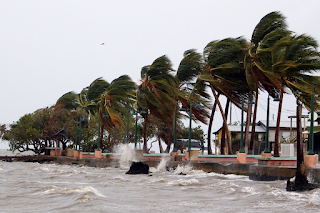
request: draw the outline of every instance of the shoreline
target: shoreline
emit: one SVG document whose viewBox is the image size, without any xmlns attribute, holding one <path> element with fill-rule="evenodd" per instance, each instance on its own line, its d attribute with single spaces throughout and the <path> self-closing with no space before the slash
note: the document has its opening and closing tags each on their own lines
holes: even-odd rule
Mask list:
<svg viewBox="0 0 320 213">
<path fill-rule="evenodd" d="M 197 161 L 174 161 L 168 160 L 165 165 L 171 169 L 175 169 L 178 165 L 183 166 L 189 165 L 194 169 L 206 172 L 212 172 L 226 175 L 231 174 L 248 176 L 250 180 L 260 181 L 287 180 L 295 175 L 296 171 L 296 166 L 271 166 L 259 165 L 256 163 L 238 164 L 234 162 L 229 162 Z M 25 162 L 48 163 L 67 165 L 74 165 L 105 168 L 103 167 L 113 167 L 117 168 L 120 167 L 120 159 L 104 158 L 96 159 L 98 158 L 86 158 L 80 159 L 72 157 L 58 156 L 51 156 L 42 155 L 38 156 L 0 156 L 0 160 L 8 162 Z M 314 169 L 305 169 L 308 177 L 312 178 L 311 183 L 320 183 L 320 168 L 316 168 Z M 157 167 L 162 160 L 152 160 L 140 160 L 151 167 Z"/>
</svg>

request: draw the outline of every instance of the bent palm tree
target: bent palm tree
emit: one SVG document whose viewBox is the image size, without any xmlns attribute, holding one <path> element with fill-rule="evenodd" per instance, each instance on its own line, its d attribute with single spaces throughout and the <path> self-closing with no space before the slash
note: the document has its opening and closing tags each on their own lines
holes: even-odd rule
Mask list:
<svg viewBox="0 0 320 213">
<path fill-rule="evenodd" d="M 275 143 L 274 156 L 278 157 L 279 153 L 278 146 L 279 140 L 280 120 L 283 96 L 283 94 L 286 88 L 290 90 L 297 99 L 307 106 L 310 106 L 310 96 L 314 86 L 319 82 L 319 77 L 309 75 L 316 72 L 320 69 L 320 53 L 316 49 L 318 46 L 316 41 L 311 37 L 304 35 L 298 36 L 288 36 L 283 38 L 275 44 L 271 51 L 272 61 L 272 67 L 269 68 L 272 74 L 278 77 L 273 83 L 280 86 L 280 99 L 278 111 L 277 124 L 275 136 Z"/>
<path fill-rule="evenodd" d="M 193 116 L 192 118 L 206 124 L 206 120 L 209 116 L 206 108 L 208 108 L 208 101 L 211 97 L 206 91 L 207 86 L 205 81 L 201 81 L 200 79 L 197 79 L 199 75 L 203 70 L 205 65 L 202 56 L 193 49 L 188 50 L 183 53 L 184 58 L 181 61 L 178 68 L 175 78 L 177 79 L 177 86 L 179 90 L 179 96 L 176 97 L 176 100 L 180 101 L 184 105 L 189 112 L 190 108 L 190 103 L 202 103 L 203 107 L 201 108 L 193 108 L 192 111 Z M 166 151 L 170 151 L 167 149 L 171 147 L 169 143 Z M 207 145 L 210 146 L 210 143 Z"/>
<path fill-rule="evenodd" d="M 232 151 L 230 137 L 227 125 L 227 119 L 221 105 L 216 92 L 224 95 L 237 106 L 240 108 L 241 101 L 248 99 L 250 90 L 245 78 L 244 71 L 243 60 L 247 45 L 246 41 L 240 37 L 238 38 L 229 38 L 219 41 L 215 41 L 211 42 L 206 46 L 204 54 L 206 58 L 207 64 L 206 68 L 203 73 L 199 77 L 199 79 L 209 82 L 212 91 L 223 118 L 223 125 L 226 130 L 227 134 L 227 139 L 228 151 L 231 155 Z"/>
<path fill-rule="evenodd" d="M 166 125 L 171 126 L 173 118 L 173 114 L 169 112 L 173 112 L 177 102 L 174 98 L 178 96 L 178 91 L 176 87 L 177 83 L 175 77 L 170 73 L 173 71 L 171 61 L 165 56 L 161 56 L 154 61 L 151 65 L 143 67 L 141 71 L 141 82 L 137 89 L 137 109 L 139 112 L 143 110 L 147 111 L 149 110 L 151 114 L 158 118 L 162 120 Z M 147 151 L 147 135 L 146 135 L 148 119 L 148 114 L 143 114 L 145 119 L 144 126 L 144 144 L 143 149 L 146 154 Z"/>
</svg>

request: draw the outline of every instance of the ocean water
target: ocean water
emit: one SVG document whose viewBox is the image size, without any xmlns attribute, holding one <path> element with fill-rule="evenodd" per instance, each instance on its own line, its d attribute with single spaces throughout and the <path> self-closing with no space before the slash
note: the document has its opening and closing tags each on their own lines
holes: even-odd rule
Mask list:
<svg viewBox="0 0 320 213">
<path fill-rule="evenodd" d="M 189 166 L 179 167 L 175 170 L 167 171 L 165 166 L 167 162 L 163 159 L 156 168 L 150 168 L 150 175 L 126 175 L 125 172 L 129 169 L 127 161 L 123 160 L 119 168 L 97 168 L 82 166 L 78 166 L 0 161 L 0 212 L 185 212 L 262 212 L 320 212 L 320 189 L 299 193 L 285 191 L 286 181 L 259 182 L 249 180 L 247 176 L 225 175 L 194 170 Z"/>
</svg>

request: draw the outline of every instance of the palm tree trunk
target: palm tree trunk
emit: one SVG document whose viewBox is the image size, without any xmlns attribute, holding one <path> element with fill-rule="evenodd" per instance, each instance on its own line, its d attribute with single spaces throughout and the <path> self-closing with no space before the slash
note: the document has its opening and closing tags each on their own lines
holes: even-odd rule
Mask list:
<svg viewBox="0 0 320 213">
<path fill-rule="evenodd" d="M 158 137 L 159 147 L 160 153 L 164 153 L 163 147 L 162 146 L 160 137 Z"/>
<path fill-rule="evenodd" d="M 256 91 L 255 96 L 255 104 L 253 117 L 252 126 L 251 137 L 249 147 L 248 154 L 254 154 L 254 150 L 253 146 L 254 142 L 255 134 L 256 118 L 258 105 L 258 91 Z"/>
<path fill-rule="evenodd" d="M 281 87 L 280 94 L 280 100 L 278 109 L 278 113 L 276 127 L 275 135 L 274 150 L 274 157 L 278 157 L 280 156 L 279 153 L 279 139 L 280 125 L 281 117 L 281 113 L 283 98 L 283 90 Z"/>
<path fill-rule="evenodd" d="M 302 111 L 302 106 L 303 105 L 299 104 L 297 106 L 297 164 L 296 175 L 295 184 L 296 186 L 301 185 L 306 185 L 308 182 L 305 172 L 305 169 L 303 157 L 303 152 L 302 133 L 301 117 Z"/>
<path fill-rule="evenodd" d="M 146 113 L 145 116 L 144 127 L 144 131 L 143 135 L 144 139 L 143 150 L 144 153 L 147 153 L 148 152 L 147 147 L 147 129 L 148 117 L 148 113 Z"/>
<path fill-rule="evenodd" d="M 223 120 L 223 125 L 227 126 L 226 127 L 227 137 L 227 141 L 228 153 L 231 154 L 232 154 L 232 150 L 230 138 L 228 129 L 227 124 L 227 122 L 226 117 L 224 113 L 220 102 L 216 93 L 215 92 L 215 91 L 212 85 L 210 83 L 210 86 L 215 98 L 216 101 L 217 99 L 217 103 L 219 107 Z"/>
<path fill-rule="evenodd" d="M 175 116 L 175 111 L 173 111 L 172 127 L 171 130 L 172 130 L 172 134 L 170 136 L 170 140 L 169 140 L 166 148 L 165 153 L 169 153 L 170 151 L 171 144 L 173 143 L 174 133 L 174 128 L 175 122 L 174 124 L 175 120 L 174 118 Z M 175 109 L 176 111 L 176 108 Z"/>
<path fill-rule="evenodd" d="M 214 116 L 217 104 L 217 101 L 215 100 L 211 113 L 211 114 L 208 126 L 208 134 L 207 132 L 208 137 L 207 140 L 208 144 L 207 149 L 208 147 L 208 154 L 210 155 L 212 154 L 211 141 L 211 132 L 213 121 Z M 218 94 L 218 98 L 219 96 L 221 94 Z"/>
<path fill-rule="evenodd" d="M 231 99 L 227 99 L 226 105 L 225 108 L 225 115 L 227 121 L 227 119 L 229 110 L 230 100 Z M 227 134 L 227 139 L 229 134 L 227 123 L 226 125 L 224 122 L 223 128 L 224 132 L 223 130 L 223 135 L 224 137 L 226 132 Z M 229 145 L 228 149 L 229 151 L 229 147 L 232 147 Z"/>
<path fill-rule="evenodd" d="M 221 148 L 221 155 L 225 155 L 226 154 L 225 152 L 225 148 L 226 147 L 225 143 L 226 145 L 225 140 L 226 142 L 225 135 L 226 135 L 225 133 L 226 131 L 224 123 L 222 126 L 221 135 L 221 146 L 220 144 Z"/>
</svg>

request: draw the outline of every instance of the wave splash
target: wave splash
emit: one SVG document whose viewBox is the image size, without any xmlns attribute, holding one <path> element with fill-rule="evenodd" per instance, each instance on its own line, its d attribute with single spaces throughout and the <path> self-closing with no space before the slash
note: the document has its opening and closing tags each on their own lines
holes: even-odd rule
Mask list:
<svg viewBox="0 0 320 213">
<path fill-rule="evenodd" d="M 132 161 L 136 161 L 135 151 L 126 144 L 121 144 L 115 147 L 115 152 L 122 155 L 119 161 L 120 168 L 125 169 L 129 168 L 131 164 Z"/>
</svg>

